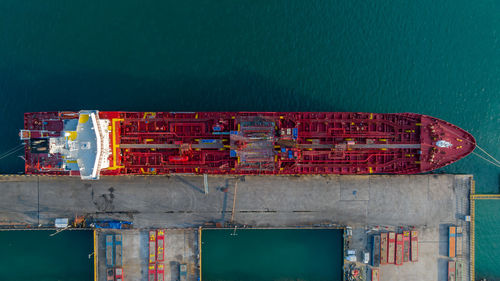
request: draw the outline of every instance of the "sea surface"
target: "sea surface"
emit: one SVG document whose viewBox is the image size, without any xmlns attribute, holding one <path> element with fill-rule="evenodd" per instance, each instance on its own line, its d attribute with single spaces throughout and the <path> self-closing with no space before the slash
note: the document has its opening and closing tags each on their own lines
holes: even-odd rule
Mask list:
<svg viewBox="0 0 500 281">
<path fill-rule="evenodd" d="M 64 231 L 52 236 L 56 231 L 0 231 L 0 243 L 1 247 L 0 256 L 0 280 L 5 281 L 86 281 L 93 280 L 93 255 L 93 235 L 93 231 Z"/>
<path fill-rule="evenodd" d="M 19 145 L 18 131 L 23 125 L 23 113 L 29 111 L 97 109 L 102 110 L 173 111 L 329 111 L 416 112 L 441 118 L 472 132 L 481 148 L 500 159 L 500 2 L 495 0 L 392 1 L 290 0 L 238 0 L 130 1 L 37 0 L 14 1 L 0 1 L 0 103 L 1 153 Z M 474 174 L 477 192 L 498 193 L 500 169 L 474 155 L 435 172 Z M 0 154 L 0 173 L 21 173 L 24 167 L 21 153 Z M 478 261 L 492 264 L 500 259 L 500 254 L 478 245 Z M 499 267 L 478 265 L 479 274 L 500 276 Z M 487 213 L 496 223 L 495 239 L 500 240 L 500 214 Z"/>
<path fill-rule="evenodd" d="M 256 280 L 267 281 L 277 280 L 284 281 L 290 280 L 333 281 L 342 280 L 343 230 L 323 229 L 319 230 L 303 229 L 265 229 L 248 229 L 244 230 L 203 230 L 202 235 L 202 280 L 211 281 L 252 281 Z"/>
</svg>

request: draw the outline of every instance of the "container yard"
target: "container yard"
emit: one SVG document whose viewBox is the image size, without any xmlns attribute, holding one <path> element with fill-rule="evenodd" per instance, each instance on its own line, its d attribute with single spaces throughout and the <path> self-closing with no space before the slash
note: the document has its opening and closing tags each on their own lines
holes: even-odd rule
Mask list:
<svg viewBox="0 0 500 281">
<path fill-rule="evenodd" d="M 471 177 L 466 175 L 414 175 L 392 176 L 375 175 L 357 176 L 320 175 L 298 176 L 208 176 L 206 190 L 204 176 L 104 176 L 98 181 L 81 181 L 78 177 L 18 176 L 0 176 L 1 205 L 6 210 L 0 214 L 1 222 L 23 223 L 32 228 L 53 228 L 55 218 L 73 218 L 81 216 L 97 225 L 130 229 L 96 229 L 97 260 L 96 275 L 98 280 L 106 280 L 110 268 L 125 280 L 147 280 L 150 273 L 156 278 L 163 275 L 164 281 L 179 278 L 194 280 L 199 277 L 199 262 L 204 256 L 199 254 L 198 234 L 199 228 L 237 227 L 242 228 L 304 228 L 343 227 L 347 233 L 344 239 L 345 254 L 344 267 L 347 273 L 357 271 L 364 277 L 377 276 L 381 280 L 440 280 L 448 275 L 448 261 L 441 258 L 448 255 L 449 226 L 461 227 L 463 245 L 460 260 L 456 257 L 457 264 L 462 263 L 463 280 L 469 279 L 469 227 L 463 216 L 468 214 L 468 199 Z M 380 236 L 380 266 L 376 266 L 377 260 L 373 236 Z M 398 236 L 401 235 L 401 265 L 396 265 Z M 410 252 L 404 250 L 405 235 L 410 231 Z M 356 261 L 347 261 L 348 250 L 352 251 Z M 164 236 L 163 252 L 157 240 Z M 409 253 L 411 261 L 405 262 L 404 254 Z M 389 260 L 394 248 L 394 261 Z M 116 255 L 120 247 L 122 255 Z M 164 252 L 163 263 L 159 260 Z"/>
<path fill-rule="evenodd" d="M 125 280 L 150 280 L 155 281 L 166 280 L 179 280 L 180 276 L 180 266 L 185 265 L 187 269 L 187 280 L 197 280 L 198 275 L 198 229 L 187 228 L 189 229 L 161 229 L 164 233 L 165 244 L 167 247 L 164 253 L 163 261 L 157 261 L 156 254 L 159 247 L 155 246 L 151 251 L 156 260 L 152 263 L 150 259 L 151 254 L 149 249 L 150 235 L 150 230 L 103 230 L 97 231 L 96 239 L 99 245 L 103 244 L 106 237 L 111 234 L 118 233 L 123 237 L 123 264 L 122 269 Z M 107 280 L 105 274 L 107 266 L 103 258 L 105 255 L 104 247 L 98 248 L 97 269 L 97 280 Z"/>
</svg>

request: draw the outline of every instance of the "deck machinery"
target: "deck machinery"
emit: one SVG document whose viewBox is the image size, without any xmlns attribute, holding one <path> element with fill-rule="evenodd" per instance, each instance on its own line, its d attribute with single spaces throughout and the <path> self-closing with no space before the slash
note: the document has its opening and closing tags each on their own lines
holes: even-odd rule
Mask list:
<svg viewBox="0 0 500 281">
<path fill-rule="evenodd" d="M 25 113 L 24 129 L 20 131 L 20 137 L 25 143 L 26 174 L 69 175 L 79 176 L 83 179 L 98 179 L 100 175 L 115 175 L 138 174 L 146 175 L 179 173 L 208 174 L 367 174 L 375 173 L 410 174 L 430 171 L 451 163 L 471 153 L 475 147 L 475 140 L 469 133 L 447 122 L 428 116 L 410 113 L 386 114 L 343 112 L 128 112 L 84 110 L 77 112 L 45 112 Z"/>
</svg>

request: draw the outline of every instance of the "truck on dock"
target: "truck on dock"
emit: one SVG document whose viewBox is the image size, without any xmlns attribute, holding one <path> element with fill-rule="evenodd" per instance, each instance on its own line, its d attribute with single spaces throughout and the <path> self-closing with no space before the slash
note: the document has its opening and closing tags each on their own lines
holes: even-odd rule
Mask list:
<svg viewBox="0 0 500 281">
<path fill-rule="evenodd" d="M 113 239 L 114 235 L 110 234 L 109 234 L 105 236 L 106 254 L 106 266 L 108 267 L 112 267 L 114 266 L 114 262 L 113 243 Z"/>
<path fill-rule="evenodd" d="M 403 262 L 408 262 L 410 258 L 410 232 L 408 231 L 404 231 L 403 234 L 403 246 L 404 250 L 403 257 Z"/>
<path fill-rule="evenodd" d="M 448 281 L 455 281 L 456 279 L 456 265 L 455 261 L 449 261 L 448 264 Z"/>
<path fill-rule="evenodd" d="M 123 281 L 123 269 L 120 267 L 116 267 L 115 270 L 115 281 Z"/>
<path fill-rule="evenodd" d="M 450 226 L 449 229 L 449 256 L 450 258 L 454 258 L 456 255 L 456 227 L 454 226 Z"/>
<path fill-rule="evenodd" d="M 414 262 L 418 261 L 418 231 L 411 231 L 411 261 Z"/>
<path fill-rule="evenodd" d="M 396 237 L 396 233 L 392 232 L 389 232 L 388 235 L 388 263 L 390 264 L 394 264 L 395 262 L 395 255 L 396 251 L 395 247 Z"/>
<path fill-rule="evenodd" d="M 186 281 L 187 279 L 187 265 L 185 264 L 181 264 L 179 265 L 180 281 Z"/>
<path fill-rule="evenodd" d="M 388 262 L 387 258 L 388 250 L 388 234 L 386 233 L 381 233 L 380 236 L 381 242 L 380 251 L 381 249 L 380 256 L 380 264 L 387 264 Z"/>
<path fill-rule="evenodd" d="M 403 234 L 400 233 L 396 235 L 396 245 L 395 264 L 397 265 L 402 265 L 403 263 L 404 241 L 403 243 Z"/>
<path fill-rule="evenodd" d="M 150 231 L 149 232 L 149 264 L 154 264 L 156 261 L 156 231 L 152 230 Z"/>
</svg>

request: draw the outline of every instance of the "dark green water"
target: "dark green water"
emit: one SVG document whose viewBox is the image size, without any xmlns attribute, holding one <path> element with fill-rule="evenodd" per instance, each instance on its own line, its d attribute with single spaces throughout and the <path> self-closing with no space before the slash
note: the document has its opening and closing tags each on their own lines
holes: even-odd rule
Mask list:
<svg viewBox="0 0 500 281">
<path fill-rule="evenodd" d="M 496 157 L 500 157 L 500 54 L 500 2 L 495 0 L 396 1 L 284 0 L 279 1 L 233 0 L 208 1 L 201 0 L 137 2 L 128 0 L 99 2 L 50 0 L 44 1 L 27 0 L 23 1 L 0 1 L 0 99 L 2 138 L 0 142 L 1 152 L 19 144 L 17 134 L 23 123 L 23 112 L 30 111 L 95 109 L 105 110 L 172 111 L 240 111 L 330 111 L 417 112 L 442 118 L 471 132 L 480 145 Z M 477 192 L 499 193 L 499 169 L 472 155 L 437 172 L 473 173 L 477 181 Z M 14 154 L 0 160 L 0 173 L 16 173 L 23 171 L 23 161 Z M 483 249 L 478 249 L 478 255 L 483 255 Z"/>
<path fill-rule="evenodd" d="M 479 278 L 486 278 L 490 281 L 500 281 L 500 268 L 498 265 L 498 259 L 500 251 L 500 230 L 498 217 L 500 213 L 500 205 L 498 200 L 476 200 L 475 204 L 476 226 L 475 225 L 476 232 L 475 233 L 476 249 L 479 253 L 476 252 L 476 276 Z"/>
<path fill-rule="evenodd" d="M 93 235 L 91 231 L 64 231 L 52 237 L 48 236 L 56 231 L 0 231 L 0 243 L 1 247 L 0 256 L 0 281 L 88 281 L 93 280 L 93 256 L 89 260 L 88 255 L 93 252 Z"/>
<path fill-rule="evenodd" d="M 342 279 L 342 230 L 260 230 L 248 229 L 250 230 L 204 230 L 202 234 L 202 279 L 208 281 L 217 281 L 286 280 L 331 280 L 336 281 Z"/>
</svg>

